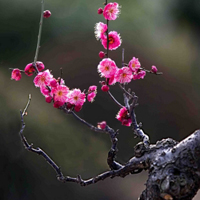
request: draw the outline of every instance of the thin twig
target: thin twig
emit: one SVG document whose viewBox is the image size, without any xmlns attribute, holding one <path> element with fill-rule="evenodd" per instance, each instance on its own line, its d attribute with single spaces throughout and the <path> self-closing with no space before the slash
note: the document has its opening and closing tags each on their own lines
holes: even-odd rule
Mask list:
<svg viewBox="0 0 200 200">
<path fill-rule="evenodd" d="M 42 0 L 41 3 L 42 4 L 41 7 L 41 14 L 39 26 L 39 30 L 37 43 L 35 55 L 34 60 L 34 62 L 35 64 L 38 58 L 39 51 L 40 45 L 41 35 L 42 31 L 43 19 L 44 5 L 44 0 Z"/>
<path fill-rule="evenodd" d="M 110 91 L 107 92 L 111 98 L 120 108 L 125 107 L 123 105 L 119 103 L 111 93 Z"/>
<path fill-rule="evenodd" d="M 31 94 L 29 94 L 28 101 L 25 108 L 24 109 L 22 113 L 22 117 L 23 116 L 27 114 L 27 110 L 30 104 L 31 100 Z"/>
<path fill-rule="evenodd" d="M 122 67 L 124 67 L 124 57 L 125 53 L 124 55 L 125 50 L 126 49 L 122 48 Z"/>
<path fill-rule="evenodd" d="M 77 115 L 75 112 L 71 111 L 70 112 L 68 111 L 66 112 L 67 111 L 63 109 L 68 115 L 69 114 L 73 114 L 74 117 L 79 120 L 79 121 L 87 126 L 92 130 L 96 132 L 107 132 L 105 130 L 101 129 L 98 128 L 92 125 Z"/>
</svg>

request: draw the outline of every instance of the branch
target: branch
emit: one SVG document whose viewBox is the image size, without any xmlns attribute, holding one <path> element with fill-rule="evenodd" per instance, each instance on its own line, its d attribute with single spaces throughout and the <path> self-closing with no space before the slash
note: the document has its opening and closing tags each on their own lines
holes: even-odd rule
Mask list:
<svg viewBox="0 0 200 200">
<path fill-rule="evenodd" d="M 38 58 L 39 51 L 40 45 L 41 35 L 42 31 L 43 19 L 44 5 L 44 0 L 42 0 L 41 3 L 41 15 L 39 25 L 39 30 L 37 43 L 35 55 L 34 60 L 34 62 L 35 64 Z"/>
<path fill-rule="evenodd" d="M 141 139 L 146 147 L 148 147 L 150 143 L 148 135 L 145 134 L 141 128 L 141 124 L 138 124 L 137 121 L 135 112 L 135 108 L 138 104 L 137 103 L 138 98 L 133 91 L 132 94 L 130 88 L 128 91 L 120 84 L 119 84 L 121 88 L 124 92 L 124 100 L 126 108 L 129 110 L 130 116 L 132 121 L 132 125 L 134 132 L 135 135 Z M 131 100 L 131 104 L 129 103 Z"/>
</svg>

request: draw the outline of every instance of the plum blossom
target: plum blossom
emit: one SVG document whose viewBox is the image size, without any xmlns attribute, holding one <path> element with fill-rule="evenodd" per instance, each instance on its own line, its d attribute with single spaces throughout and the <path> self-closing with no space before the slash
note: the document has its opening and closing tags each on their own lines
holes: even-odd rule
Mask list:
<svg viewBox="0 0 200 200">
<path fill-rule="evenodd" d="M 54 88 L 53 87 L 51 93 L 54 98 L 55 103 L 57 101 L 62 103 L 60 104 L 67 102 L 68 99 L 69 89 L 67 86 L 63 85 L 60 85 L 58 86 Z"/>
<path fill-rule="evenodd" d="M 103 59 L 99 64 L 97 68 L 98 70 L 98 71 L 102 77 L 109 78 L 110 78 L 114 75 L 117 70 L 117 67 L 114 61 L 109 58 L 107 58 Z"/>
<path fill-rule="evenodd" d="M 74 105 L 77 106 L 82 106 L 84 104 L 85 100 L 85 93 L 81 92 L 81 90 L 76 88 L 72 90 L 71 90 L 68 95 L 68 101 L 69 103 Z"/>
<path fill-rule="evenodd" d="M 120 5 L 119 7 L 118 3 L 114 2 L 115 3 L 108 3 L 105 7 L 103 13 L 104 18 L 107 20 L 114 20 L 119 16 L 120 12 Z"/>
<path fill-rule="evenodd" d="M 97 23 L 95 25 L 95 36 L 97 40 L 104 38 L 104 34 L 107 30 L 107 25 L 101 22 Z"/>
<path fill-rule="evenodd" d="M 134 72 L 135 72 L 140 69 L 141 65 L 138 59 L 138 58 L 133 57 L 129 62 L 128 67 Z"/>
<path fill-rule="evenodd" d="M 15 79 L 13 80 L 19 81 L 21 78 L 22 77 L 21 74 L 20 70 L 17 68 L 15 70 L 14 68 L 11 74 L 11 79 Z"/>
<path fill-rule="evenodd" d="M 94 86 L 90 86 L 88 90 L 87 100 L 90 102 L 93 102 L 95 97 L 96 97 L 97 90 L 97 86 L 93 85 Z"/>
<path fill-rule="evenodd" d="M 133 74 L 133 79 L 135 80 L 140 79 L 144 79 L 144 78 L 146 74 L 147 73 L 143 70 L 139 70 Z"/>
<path fill-rule="evenodd" d="M 33 63 L 28 63 L 30 64 L 27 64 L 24 70 L 25 74 L 29 76 L 32 76 L 35 71 L 36 71 L 34 65 L 33 67 Z M 39 72 L 43 70 L 44 70 L 45 67 L 43 63 L 39 61 L 37 61 L 36 64 L 36 66 Z"/>
<path fill-rule="evenodd" d="M 116 117 L 118 120 L 122 122 L 122 125 L 129 126 L 131 126 L 132 121 L 129 115 L 128 110 L 124 107 L 122 108 L 121 108 Z"/>
<path fill-rule="evenodd" d="M 50 90 L 46 87 L 40 87 L 40 90 L 42 94 L 46 97 L 49 96 L 50 92 Z"/>
<path fill-rule="evenodd" d="M 57 87 L 58 86 L 58 82 L 54 77 L 50 82 L 50 86 L 53 87 Z"/>
<path fill-rule="evenodd" d="M 117 82 L 122 83 L 127 83 L 131 82 L 132 77 L 133 79 L 132 70 L 131 72 L 130 68 L 126 67 L 124 67 L 120 69 L 116 72 L 115 77 Z"/>
<path fill-rule="evenodd" d="M 36 87 L 44 87 L 48 86 L 53 77 L 53 76 L 48 69 L 43 72 L 39 72 L 35 78 L 34 77 L 34 81 L 33 81 Z"/>
<path fill-rule="evenodd" d="M 109 50 L 114 50 L 116 49 L 121 45 L 122 41 L 119 34 L 115 31 L 111 31 L 111 33 L 110 31 L 108 35 L 109 41 Z M 105 49 L 107 49 L 107 38 L 101 38 L 101 42 Z"/>
</svg>

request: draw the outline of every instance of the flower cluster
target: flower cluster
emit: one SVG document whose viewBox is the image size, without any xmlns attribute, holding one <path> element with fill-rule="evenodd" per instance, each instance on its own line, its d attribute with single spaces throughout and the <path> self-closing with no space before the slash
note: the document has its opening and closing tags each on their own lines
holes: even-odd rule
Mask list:
<svg viewBox="0 0 200 200">
<path fill-rule="evenodd" d="M 105 49 L 114 50 L 118 48 L 121 45 L 122 41 L 119 34 L 115 31 L 112 31 L 108 32 L 108 26 L 102 22 L 100 22 L 95 25 L 95 35 L 98 41 L 100 39 L 102 44 Z M 102 14 L 102 12 L 104 17 L 107 21 L 112 20 L 117 20 L 115 19 L 119 16 L 120 10 L 120 5 L 119 7 L 118 3 L 115 2 L 113 3 L 109 3 L 103 8 L 105 9 L 99 8 L 97 13 Z"/>
<path fill-rule="evenodd" d="M 53 76 L 49 70 L 49 69 L 45 70 L 44 71 L 45 67 L 43 63 L 39 61 L 38 60 L 35 64 L 31 63 L 27 64 L 24 70 L 15 69 L 12 71 L 11 78 L 16 80 L 17 81 L 21 79 L 21 72 L 24 72 L 27 76 L 31 76 L 35 73 L 37 74 L 35 77 L 33 81 L 35 86 L 40 88 L 41 93 L 44 95 L 47 103 L 51 103 L 53 100 L 53 105 L 55 108 L 59 108 L 65 104 L 68 109 L 73 109 L 78 112 L 79 111 L 80 111 L 83 105 L 86 100 L 86 94 L 79 89 L 76 88 L 71 90 L 65 84 L 64 80 L 60 78 L 57 79 L 53 77 Z M 93 102 L 97 92 L 97 86 L 94 85 L 89 87 L 87 94 L 87 99 L 89 102 Z"/>
<path fill-rule="evenodd" d="M 107 52 L 105 53 L 102 51 L 99 52 L 99 57 L 102 59 L 97 66 L 97 70 L 102 78 L 105 78 L 105 81 L 101 81 L 101 86 L 102 84 L 101 90 L 105 92 L 109 92 L 109 85 L 112 85 L 118 82 L 120 84 L 125 84 L 129 83 L 133 80 L 144 79 L 146 72 L 155 73 L 153 74 L 158 74 L 156 66 L 153 65 L 150 71 L 142 68 L 138 58 L 134 57 L 126 64 L 124 60 L 121 68 L 117 67 L 115 61 L 108 57 L 108 50 L 115 50 L 121 45 L 122 41 L 119 34 L 115 31 L 108 31 L 108 22 L 112 20 L 116 20 L 120 13 L 121 8 L 117 2 L 113 2 L 106 4 L 104 8 L 98 8 L 98 14 L 102 14 L 107 22 L 106 24 L 100 22 L 95 25 L 95 33 L 96 39 L 101 41 L 101 43 L 106 50 L 107 48 Z M 121 121 L 123 125 L 127 126 L 131 126 L 131 119 L 129 115 L 128 111 L 124 106 L 118 113 L 116 118 Z"/>
<path fill-rule="evenodd" d="M 137 58 L 133 57 L 130 61 L 128 65 L 129 66 L 121 67 L 123 68 L 118 68 L 115 62 L 109 58 L 105 58 L 101 61 L 100 62 L 97 68 L 98 72 L 99 72 L 101 77 L 103 77 L 107 79 L 109 79 L 108 84 L 111 85 L 112 85 L 117 82 L 122 83 L 127 83 L 131 82 L 132 78 L 134 80 L 139 79 L 143 79 L 146 74 L 146 73 L 141 67 L 140 63 Z"/>
</svg>

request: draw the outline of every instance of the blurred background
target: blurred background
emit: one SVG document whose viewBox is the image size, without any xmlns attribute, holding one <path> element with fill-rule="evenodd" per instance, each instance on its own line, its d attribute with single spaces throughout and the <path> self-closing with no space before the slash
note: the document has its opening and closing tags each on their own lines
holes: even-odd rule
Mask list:
<svg viewBox="0 0 200 200">
<path fill-rule="evenodd" d="M 83 187 L 73 183 L 63 184 L 56 180 L 56 174 L 43 158 L 25 150 L 18 134 L 21 125 L 19 110 L 24 108 L 29 94 L 32 94 L 32 99 L 28 114 L 25 118 L 26 126 L 24 133 L 30 143 L 45 150 L 61 168 L 64 174 L 74 177 L 81 173 L 82 178 L 89 178 L 108 170 L 106 162 L 108 152 L 110 148 L 110 140 L 108 135 L 93 132 L 70 116 L 65 114 L 51 105 L 46 103 L 44 98 L 33 84 L 33 77 L 28 77 L 23 74 L 21 81 L 10 80 L 11 68 L 18 68 L 23 69 L 29 63 L 33 61 L 36 47 L 41 5 L 39 0 L 5 0 L 0 0 L 1 9 L 0 20 L 0 110 L 0 157 L 1 161 L 0 168 L 1 175 L 0 190 L 0 199 L 5 200 L 62 200 L 66 199 L 75 200 L 83 199 L 88 200 L 122 200 L 137 199 L 145 187 L 144 185 L 147 178 L 147 172 L 143 172 L 137 175 L 130 175 L 124 178 L 107 179 L 94 185 Z M 123 41 L 122 46 L 115 51 L 110 52 L 110 56 L 120 68 L 121 62 L 121 50 L 125 47 L 125 63 L 133 57 L 138 57 L 143 67 L 150 69 L 152 65 L 156 65 L 159 70 L 163 72 L 162 76 L 147 75 L 144 80 L 132 81 L 129 85 L 139 98 L 139 105 L 136 109 L 138 122 L 142 122 L 144 131 L 149 135 L 152 143 L 167 137 L 180 141 L 200 127 L 200 59 L 199 55 L 200 47 L 200 2 L 196 0 L 118 0 L 118 4 L 122 5 L 120 18 L 110 23 L 109 30 L 115 30 L 119 32 Z M 96 69 L 100 60 L 98 56 L 99 50 L 104 50 L 100 42 L 95 40 L 94 31 L 94 24 L 100 21 L 105 22 L 103 16 L 97 14 L 97 9 L 103 6 L 103 0 L 56 0 L 46 0 L 45 9 L 49 9 L 52 13 L 51 17 L 44 20 L 40 51 L 38 60 L 43 62 L 47 68 L 52 70 L 54 76 L 59 78 L 61 66 L 63 70 L 63 77 L 70 88 L 88 89 L 90 85 L 99 85 L 100 78 Z M 131 128 L 121 126 L 115 118 L 118 108 L 105 93 L 101 91 L 99 86 L 98 94 L 94 103 L 86 103 L 79 114 L 82 118 L 95 125 L 100 121 L 106 120 L 109 126 L 115 129 L 120 129 L 117 160 L 125 164 L 133 155 L 133 147 L 139 140 L 134 138 Z M 123 103 L 122 93 L 117 85 L 111 87 L 111 91 L 119 101 Z M 200 195 L 195 197 L 195 200 L 199 199 Z"/>
</svg>

